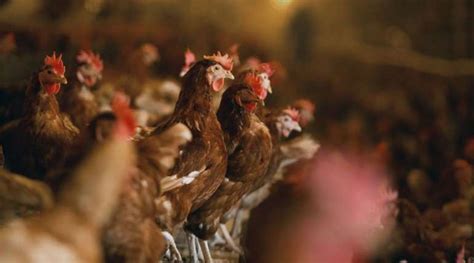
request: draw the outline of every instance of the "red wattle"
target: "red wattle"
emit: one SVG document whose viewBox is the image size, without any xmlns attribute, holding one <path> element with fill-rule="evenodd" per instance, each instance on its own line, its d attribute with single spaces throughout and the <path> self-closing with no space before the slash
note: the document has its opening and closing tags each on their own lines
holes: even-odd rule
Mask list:
<svg viewBox="0 0 474 263">
<path fill-rule="evenodd" d="M 257 104 L 255 103 L 249 103 L 245 105 L 245 107 L 248 112 L 252 112 L 255 111 Z"/>
<path fill-rule="evenodd" d="M 218 79 L 212 82 L 212 88 L 215 89 L 213 90 L 217 92 L 219 91 L 223 88 L 224 84 L 224 79 L 222 78 L 220 79 Z"/>
<path fill-rule="evenodd" d="M 46 92 L 50 95 L 54 95 L 57 94 L 60 90 L 60 84 L 51 84 L 45 87 Z"/>
</svg>

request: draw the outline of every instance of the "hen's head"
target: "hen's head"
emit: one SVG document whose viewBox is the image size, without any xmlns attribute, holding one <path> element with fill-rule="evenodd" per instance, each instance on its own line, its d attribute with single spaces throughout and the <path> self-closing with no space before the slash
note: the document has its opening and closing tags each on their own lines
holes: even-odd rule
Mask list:
<svg viewBox="0 0 474 263">
<path fill-rule="evenodd" d="M 263 102 L 267 96 L 267 90 L 263 87 L 263 82 L 259 75 L 255 74 L 256 73 L 249 71 L 251 72 L 246 73 L 244 80 L 245 83 L 252 88 L 253 92 L 257 95 L 259 99 Z"/>
<path fill-rule="evenodd" d="M 94 54 L 91 50 L 81 50 L 77 56 L 76 59 L 79 64 L 76 74 L 77 77 L 80 82 L 81 83 L 88 87 L 92 87 L 102 78 L 103 64 L 102 60 L 98 54 Z"/>
<path fill-rule="evenodd" d="M 44 60 L 44 66 L 38 74 L 38 79 L 41 86 L 46 92 L 47 94 L 52 95 L 57 94 L 60 90 L 60 84 L 67 84 L 67 80 L 64 75 L 65 73 L 65 67 L 62 60 L 62 55 L 56 56 L 55 51 L 52 56 L 46 56 Z"/>
<path fill-rule="evenodd" d="M 140 47 L 143 61 L 144 64 L 148 66 L 151 65 L 159 60 L 160 57 L 158 49 L 156 46 L 150 43 L 145 43 Z"/>
<path fill-rule="evenodd" d="M 314 116 L 316 108 L 314 104 L 310 101 L 306 99 L 299 99 L 293 103 L 293 107 L 295 107 L 300 113 L 300 119 L 299 124 L 303 127 L 307 126 L 310 122 L 314 120 Z"/>
<path fill-rule="evenodd" d="M 136 127 L 135 119 L 132 111 L 129 106 L 129 99 L 124 93 L 116 92 L 112 100 L 112 111 L 106 111 L 99 114 L 92 120 L 89 126 L 91 135 L 95 138 L 96 141 L 101 142 L 114 136 L 127 139 L 131 138 L 135 135 Z"/>
<path fill-rule="evenodd" d="M 115 134 L 116 136 L 129 138 L 135 135 L 136 127 L 137 127 L 133 113 L 129 106 L 130 101 L 127 95 L 121 92 L 117 92 L 112 100 L 112 109 L 117 119 L 117 123 L 115 129 Z"/>
<path fill-rule="evenodd" d="M 219 92 L 223 87 L 225 78 L 234 79 L 234 77 L 231 71 L 233 67 L 233 61 L 231 57 L 227 54 L 223 55 L 219 52 L 211 56 L 204 56 L 204 59 L 212 62 L 208 67 L 206 71 L 206 76 L 209 84 L 213 89 L 214 91 Z"/>
<path fill-rule="evenodd" d="M 275 71 L 272 66 L 268 63 L 262 63 L 258 65 L 257 69 L 258 75 L 261 79 L 262 83 L 262 86 L 266 89 L 268 93 L 272 93 L 272 89 L 271 85 L 270 78 L 274 73 Z"/>
<path fill-rule="evenodd" d="M 240 107 L 244 109 L 249 113 L 254 112 L 257 106 L 257 104 L 261 102 L 260 98 L 259 98 L 251 88 L 245 85 L 243 85 L 235 92 L 234 99 L 234 103 L 235 103 Z"/>
<path fill-rule="evenodd" d="M 280 134 L 280 136 L 288 137 L 292 131 L 296 131 L 301 132 L 301 128 L 299 124 L 299 122 L 300 116 L 298 111 L 292 108 L 288 108 L 283 110 L 277 118 L 277 121 L 276 125 Z"/>
</svg>

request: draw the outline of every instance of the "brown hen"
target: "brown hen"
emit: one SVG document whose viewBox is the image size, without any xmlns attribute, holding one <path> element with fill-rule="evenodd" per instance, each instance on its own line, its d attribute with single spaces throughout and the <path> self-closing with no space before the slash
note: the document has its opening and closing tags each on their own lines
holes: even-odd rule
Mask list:
<svg viewBox="0 0 474 263">
<path fill-rule="evenodd" d="M 253 189 L 253 185 L 265 174 L 270 160 L 272 149 L 271 136 L 268 129 L 253 112 L 259 99 L 250 86 L 246 84 L 233 84 L 224 94 L 218 112 L 218 116 L 224 131 L 224 136 L 229 156 L 226 178 L 219 188 L 205 204 L 189 216 L 186 224 L 185 229 L 201 239 L 208 239 L 215 234 L 221 221 L 221 217 L 237 204 L 244 195 Z"/>
</svg>

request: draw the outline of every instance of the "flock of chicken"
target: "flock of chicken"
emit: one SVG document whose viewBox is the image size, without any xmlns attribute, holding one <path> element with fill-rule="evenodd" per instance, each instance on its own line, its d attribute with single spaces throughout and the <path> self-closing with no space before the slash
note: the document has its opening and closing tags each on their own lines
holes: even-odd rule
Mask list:
<svg viewBox="0 0 474 263">
<path fill-rule="evenodd" d="M 80 51 L 76 58 L 77 67 L 67 75 L 61 56 L 47 56 L 42 67 L 34 74 L 26 88 L 10 92 L 6 88 L 2 90 L 0 113 L 0 143 L 3 149 L 3 169 L 0 181 L 0 219 L 3 226 L 0 230 L 0 258 L 6 262 L 156 262 L 163 260 L 182 263 L 183 257 L 174 240 L 177 233 L 185 232 L 188 243 L 187 256 L 191 262 L 213 262 L 211 250 L 220 239 L 229 250 L 241 253 L 246 249 L 239 246 L 246 212 L 260 203 L 268 194 L 268 186 L 280 177 L 286 166 L 300 159 L 310 158 L 318 148 L 318 144 L 308 135 L 300 131 L 312 118 L 314 107 L 310 101 L 300 100 L 286 109 L 271 109 L 264 107 L 265 98 L 272 92 L 270 78 L 274 71 L 270 63 L 246 63 L 239 66 L 237 57 L 218 53 L 196 61 L 196 56 L 188 50 L 185 55 L 181 86 L 172 81 L 165 81 L 134 94 L 128 90 L 114 92 L 113 97 L 93 90 L 101 80 L 104 66 L 100 57 L 90 51 Z M 153 54 L 153 47 L 144 46 L 143 50 Z M 225 79 L 234 80 L 225 90 Z M 238 66 L 235 77 L 231 71 Z M 298 134 L 289 136 L 294 130 Z"/>
</svg>

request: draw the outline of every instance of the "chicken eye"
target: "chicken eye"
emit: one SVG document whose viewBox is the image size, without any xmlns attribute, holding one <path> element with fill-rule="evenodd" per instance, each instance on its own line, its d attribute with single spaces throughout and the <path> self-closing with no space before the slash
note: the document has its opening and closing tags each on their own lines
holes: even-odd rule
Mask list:
<svg viewBox="0 0 474 263">
<path fill-rule="evenodd" d="M 48 75 L 49 74 L 53 74 L 52 70 L 47 70 Z"/>
<path fill-rule="evenodd" d="M 219 70 L 219 66 L 215 66 L 214 69 L 215 71 Z"/>
</svg>

